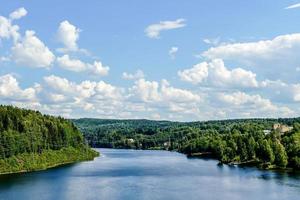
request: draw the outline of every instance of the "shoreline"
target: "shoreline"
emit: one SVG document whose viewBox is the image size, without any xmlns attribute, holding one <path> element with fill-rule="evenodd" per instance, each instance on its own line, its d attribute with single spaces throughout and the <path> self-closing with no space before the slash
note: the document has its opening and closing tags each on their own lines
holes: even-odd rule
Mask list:
<svg viewBox="0 0 300 200">
<path fill-rule="evenodd" d="M 62 163 L 58 163 L 53 165 L 46 168 L 42 168 L 33 170 L 23 170 L 15 172 L 8 172 L 0 173 L 0 176 L 5 175 L 17 174 L 21 174 L 33 172 L 44 171 L 51 169 L 57 168 L 60 167 L 67 165 L 74 164 L 87 161 L 92 161 L 95 159 L 91 159 L 87 160 L 80 160 L 72 162 L 73 161 Z"/>
<path fill-rule="evenodd" d="M 69 149 L 54 150 L 56 151 L 51 150 L 40 154 L 22 154 L 4 159 L 0 160 L 0 164 L 3 164 L 1 173 L 0 171 L 0 176 L 8 175 L 13 174 L 21 174 L 39 171 L 42 171 L 62 166 L 87 161 L 92 161 L 101 154 L 94 150 L 90 149 L 84 152 L 82 150 L 73 148 L 67 148 Z"/>
</svg>

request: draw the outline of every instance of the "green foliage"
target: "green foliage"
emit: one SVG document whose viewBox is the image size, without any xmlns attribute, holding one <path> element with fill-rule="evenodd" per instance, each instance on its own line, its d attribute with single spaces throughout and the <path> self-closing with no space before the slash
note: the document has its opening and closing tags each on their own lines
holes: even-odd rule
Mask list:
<svg viewBox="0 0 300 200">
<path fill-rule="evenodd" d="M 88 148 L 79 149 L 72 147 L 66 147 L 68 148 L 63 148 L 59 150 L 45 150 L 42 154 L 34 153 L 25 153 L 14 156 L 0 160 L 0 174 L 14 173 L 19 172 L 24 172 L 42 170 L 60 165 L 65 164 L 72 163 L 85 160 L 92 160 L 98 153 Z"/>
<path fill-rule="evenodd" d="M 274 166 L 282 168 L 289 167 L 296 168 L 300 168 L 300 118 L 293 118 L 289 119 L 251 119 L 229 120 L 198 122 L 176 122 L 162 121 L 140 120 L 114 120 L 92 119 L 84 119 L 72 120 L 78 126 L 91 146 L 96 147 L 122 148 L 143 149 L 160 149 L 175 150 L 190 155 L 209 155 L 219 160 L 224 163 L 252 163 L 259 164 L 266 167 Z M 263 130 L 272 130 L 273 123 L 282 123 L 294 127 L 293 131 L 282 135 L 274 131 L 267 135 L 263 134 Z"/>
<path fill-rule="evenodd" d="M 22 109 L 10 106 L 0 106 L 0 157 L 1 163 L 0 168 L 4 170 L 3 166 L 6 161 L 11 162 L 20 155 L 32 154 L 37 156 L 41 155 L 45 152 L 51 152 L 57 150 L 65 149 L 69 147 L 80 150 L 88 148 L 81 133 L 70 120 L 67 120 L 60 117 L 55 117 L 47 115 L 43 115 L 37 111 Z"/>
</svg>

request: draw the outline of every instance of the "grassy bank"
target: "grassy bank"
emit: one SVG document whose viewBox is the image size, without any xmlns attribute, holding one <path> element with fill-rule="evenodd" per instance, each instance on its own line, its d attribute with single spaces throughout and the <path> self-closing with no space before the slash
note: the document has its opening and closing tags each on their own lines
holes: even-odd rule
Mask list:
<svg viewBox="0 0 300 200">
<path fill-rule="evenodd" d="M 0 160 L 0 174 L 5 174 L 25 172 L 43 170 L 61 165 L 78 162 L 81 161 L 92 160 L 99 155 L 99 153 L 89 148 L 82 148 L 66 147 L 68 148 L 63 148 L 59 150 L 44 150 L 41 154 L 35 153 L 24 153 Z"/>
</svg>

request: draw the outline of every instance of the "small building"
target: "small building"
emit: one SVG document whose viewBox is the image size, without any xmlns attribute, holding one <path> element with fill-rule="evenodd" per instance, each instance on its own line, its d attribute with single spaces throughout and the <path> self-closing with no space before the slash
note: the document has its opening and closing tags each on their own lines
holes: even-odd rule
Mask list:
<svg viewBox="0 0 300 200">
<path fill-rule="evenodd" d="M 271 133 L 271 130 L 263 130 L 263 132 L 266 136 L 267 135 Z"/>
<path fill-rule="evenodd" d="M 273 124 L 273 130 L 280 132 L 282 134 L 283 134 L 292 130 L 293 128 L 293 127 L 278 123 L 274 123 L 276 124 Z"/>
</svg>

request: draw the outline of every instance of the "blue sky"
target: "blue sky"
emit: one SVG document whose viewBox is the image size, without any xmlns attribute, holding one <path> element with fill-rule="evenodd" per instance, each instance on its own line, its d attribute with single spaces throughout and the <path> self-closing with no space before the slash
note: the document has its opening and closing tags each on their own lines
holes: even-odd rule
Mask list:
<svg viewBox="0 0 300 200">
<path fill-rule="evenodd" d="M 0 102 L 38 110 L 46 113 L 68 117 L 133 118 L 165 119 L 182 121 L 233 118 L 266 117 L 288 117 L 299 116 L 300 86 L 300 62 L 299 58 L 300 42 L 300 1 L 275 1 L 267 0 L 241 1 L 233 0 L 219 1 L 215 0 L 189 1 L 176 0 L 156 1 L 100 1 L 96 0 L 82 1 L 11 1 L 1 2 L 0 14 Z"/>
</svg>

